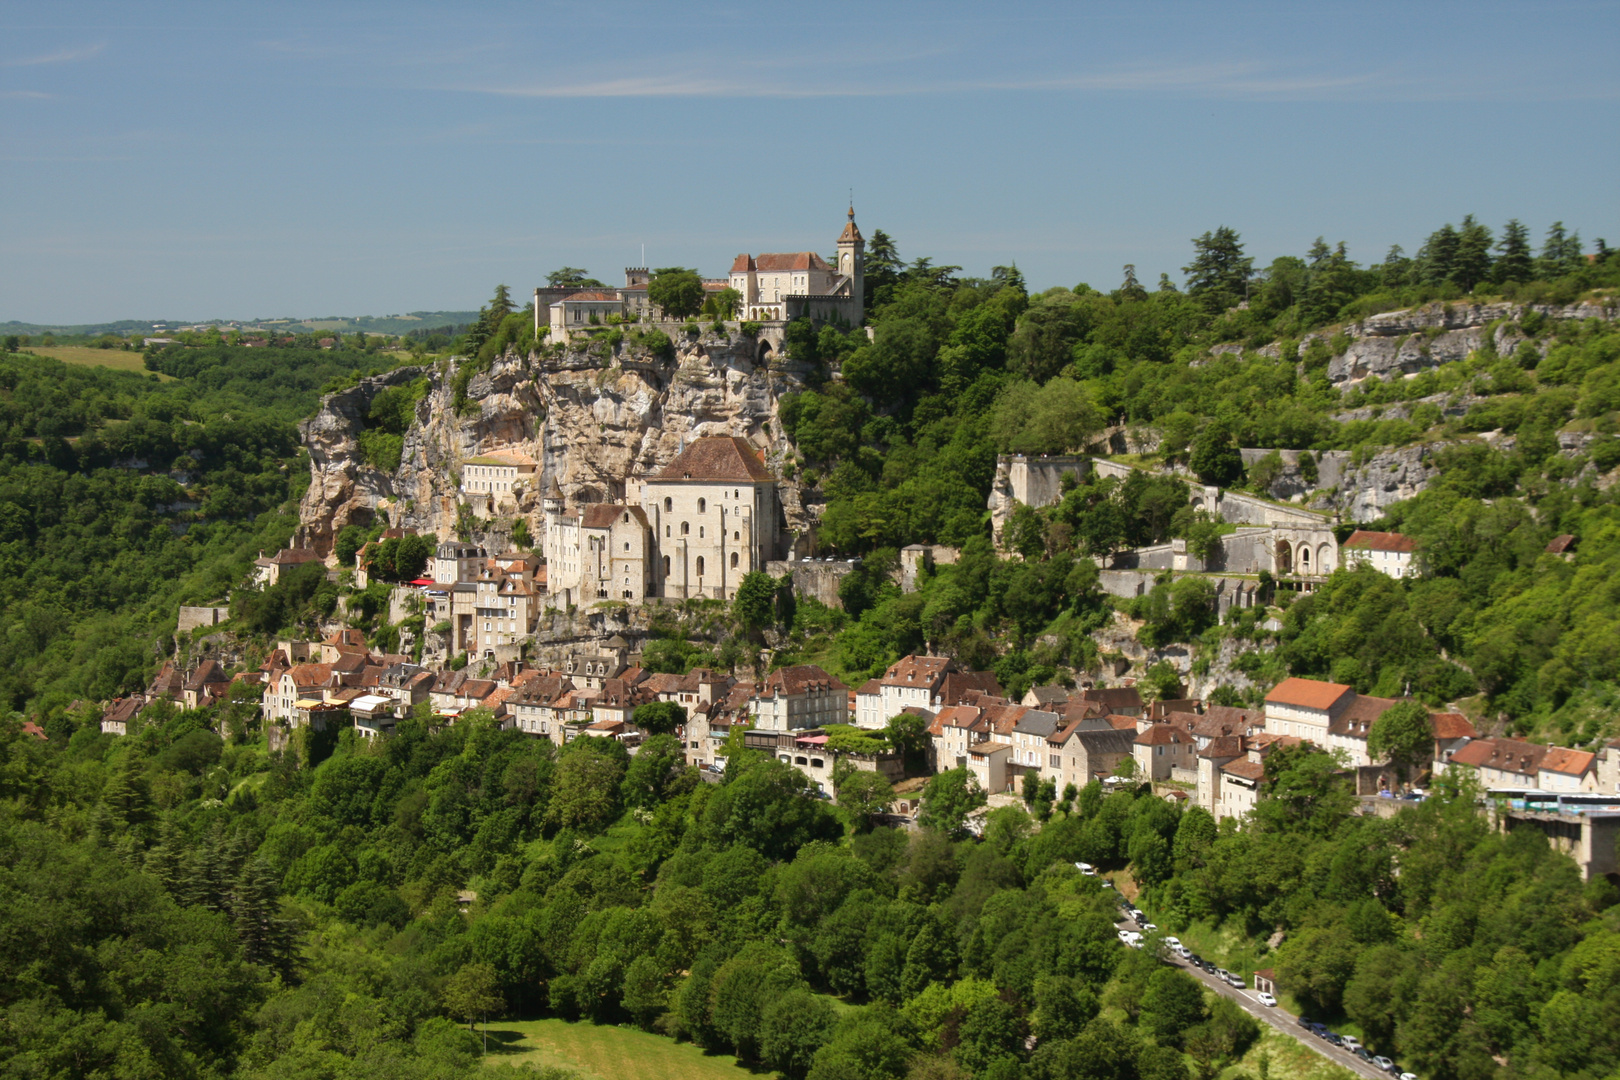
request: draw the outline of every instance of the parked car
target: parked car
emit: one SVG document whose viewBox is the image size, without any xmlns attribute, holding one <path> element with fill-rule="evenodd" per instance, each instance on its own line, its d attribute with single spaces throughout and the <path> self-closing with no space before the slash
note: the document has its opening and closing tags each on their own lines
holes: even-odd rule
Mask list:
<svg viewBox="0 0 1620 1080">
<path fill-rule="evenodd" d="M 1399 1080 L 1418 1080 L 1417 1075 L 1409 1072 L 1404 1072 L 1400 1074 Z"/>
<path fill-rule="evenodd" d="M 1143 931 L 1149 933 L 1157 932 L 1158 928 L 1153 922 L 1140 922 Z"/>
<path fill-rule="evenodd" d="M 1264 1007 L 1273 1008 L 1277 1006 L 1277 999 L 1271 994 L 1267 992 L 1260 992 L 1256 995 L 1258 1000 Z"/>
<path fill-rule="evenodd" d="M 1355 1056 L 1364 1061 L 1370 1063 L 1373 1061 L 1373 1056 L 1363 1047 L 1358 1047 L 1353 1052 Z"/>
<path fill-rule="evenodd" d="M 1109 879 L 1100 877 L 1099 882 L 1101 886 L 1106 889 L 1113 889 L 1114 887 L 1113 882 Z"/>
<path fill-rule="evenodd" d="M 1121 929 L 1116 932 L 1118 937 L 1121 942 L 1129 943 L 1131 940 L 1139 938 L 1140 934 L 1134 931 Z"/>
<path fill-rule="evenodd" d="M 1213 974 L 1222 981 L 1226 981 L 1230 977 L 1230 973 L 1225 968 L 1216 968 Z"/>
<path fill-rule="evenodd" d="M 1387 1072 L 1394 1068 L 1393 1062 L 1389 1058 L 1382 1056 L 1376 1056 L 1371 1060 L 1375 1066 Z"/>
<path fill-rule="evenodd" d="M 1343 1046 L 1348 1050 L 1353 1052 L 1361 1046 L 1359 1039 L 1352 1035 L 1344 1035 L 1342 1039 Z"/>
<path fill-rule="evenodd" d="M 1165 936 L 1162 940 L 1168 945 L 1172 947 L 1179 947 L 1181 943 L 1178 937 L 1172 936 Z"/>
<path fill-rule="evenodd" d="M 1076 862 L 1074 866 L 1085 876 L 1092 877 L 1096 876 L 1096 870 L 1091 864 L 1083 862 Z"/>
<path fill-rule="evenodd" d="M 1226 976 L 1226 981 L 1232 986 L 1237 989 L 1246 989 L 1246 980 L 1239 974 L 1228 972 Z"/>
</svg>

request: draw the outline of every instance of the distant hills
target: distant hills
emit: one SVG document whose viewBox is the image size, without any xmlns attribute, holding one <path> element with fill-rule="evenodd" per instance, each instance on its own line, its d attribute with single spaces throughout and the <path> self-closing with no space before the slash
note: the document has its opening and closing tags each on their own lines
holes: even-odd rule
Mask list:
<svg viewBox="0 0 1620 1080">
<path fill-rule="evenodd" d="M 26 335 L 95 336 L 110 333 L 121 335 L 146 335 L 190 327 L 213 325 L 280 330 L 293 333 L 319 331 L 348 333 L 357 332 L 396 334 L 448 325 L 461 326 L 475 321 L 479 313 L 475 311 L 414 311 L 403 315 L 375 316 L 332 316 L 300 319 L 291 317 L 235 320 L 227 319 L 180 320 L 172 319 L 148 320 L 124 320 L 95 324 L 34 324 L 14 320 L 0 324 L 0 333 Z"/>
</svg>

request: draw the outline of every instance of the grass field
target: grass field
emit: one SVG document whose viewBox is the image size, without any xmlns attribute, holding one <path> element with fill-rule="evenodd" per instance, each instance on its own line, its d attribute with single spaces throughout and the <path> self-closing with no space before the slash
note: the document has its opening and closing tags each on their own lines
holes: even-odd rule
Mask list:
<svg viewBox="0 0 1620 1080">
<path fill-rule="evenodd" d="M 1245 1055 L 1243 1059 L 1223 1072 L 1223 1080 L 1235 1080 L 1239 1076 L 1256 1077 L 1264 1075 L 1270 1080 L 1356 1080 L 1356 1074 L 1314 1052 L 1294 1039 L 1263 1026 L 1263 1036 Z M 1266 1068 L 1262 1073 L 1261 1058 L 1265 1059 Z"/>
<path fill-rule="evenodd" d="M 117 370 L 146 373 L 143 354 L 137 352 L 114 349 L 102 349 L 83 346 L 29 346 L 25 351 L 73 364 L 105 367 Z M 162 381 L 169 381 L 170 376 L 160 375 Z"/>
<path fill-rule="evenodd" d="M 586 1080 L 743 1080 L 772 1073 L 755 1073 L 729 1055 L 709 1055 L 695 1045 L 630 1028 L 566 1022 L 560 1018 L 499 1023 L 491 1027 L 489 1064 L 510 1064 L 568 1068 L 578 1072 Z"/>
</svg>

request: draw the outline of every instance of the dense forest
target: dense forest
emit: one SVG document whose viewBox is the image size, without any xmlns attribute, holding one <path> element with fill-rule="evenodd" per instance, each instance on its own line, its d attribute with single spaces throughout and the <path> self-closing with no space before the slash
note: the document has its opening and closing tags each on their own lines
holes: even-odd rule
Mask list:
<svg viewBox="0 0 1620 1080">
<path fill-rule="evenodd" d="M 1392 819 L 1362 818 L 1332 759 L 1314 752 L 1281 753 L 1268 761 L 1268 797 L 1242 826 L 1134 789 L 1105 794 L 1096 782 L 1031 816 L 1019 805 L 992 810 L 979 839 L 962 827 L 981 800 L 961 770 L 931 780 L 918 832 L 876 827 L 854 800 L 837 810 L 807 795 L 804 776 L 776 759 L 737 749 L 718 784 L 683 766 L 679 741 L 655 735 L 631 758 L 617 742 L 581 737 L 560 750 L 474 715 L 442 728 L 409 719 L 387 740 L 340 739 L 274 758 L 224 716 L 166 713 L 120 741 L 84 724 L 64 745 L 0 725 L 0 952 L 0 1057 L 15 1076 L 469 1077 L 483 1074 L 467 1018 L 548 1013 L 595 1024 L 636 1024 L 810 1080 L 970 1077 L 1210 1079 L 1255 1050 L 1261 1031 L 1229 1001 L 1208 997 L 1189 976 L 1115 940 L 1116 893 L 1075 869 L 1081 859 L 1109 872 L 1159 924 L 1235 971 L 1271 966 L 1296 1005 L 1432 1080 L 1610 1076 L 1620 1050 L 1620 895 L 1604 880 L 1583 888 L 1573 864 L 1534 831 L 1494 834 L 1476 811 L 1474 792 L 1443 791 Z"/>
<path fill-rule="evenodd" d="M 24 708 L 53 724 L 74 699 L 101 700 L 143 685 L 169 644 L 178 604 L 223 601 L 244 576 L 261 549 L 279 549 L 296 527 L 295 500 L 309 480 L 295 424 L 313 409 L 321 391 L 366 369 L 397 362 L 355 350 L 243 348 L 217 344 L 203 349 L 172 346 L 147 352 L 148 376 L 45 359 L 22 352 L 0 354 L 0 612 L 0 708 Z"/>
</svg>

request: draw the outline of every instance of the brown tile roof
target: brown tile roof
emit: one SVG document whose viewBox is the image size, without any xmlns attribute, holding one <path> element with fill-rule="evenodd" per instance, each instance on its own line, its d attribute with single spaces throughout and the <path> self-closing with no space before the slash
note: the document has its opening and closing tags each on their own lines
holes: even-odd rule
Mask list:
<svg viewBox="0 0 1620 1080">
<path fill-rule="evenodd" d="M 1202 738 L 1215 738 L 1223 735 L 1244 734 L 1263 725 L 1263 717 L 1252 711 L 1226 706 L 1210 706 L 1205 714 L 1195 718 L 1191 729 L 1194 734 Z"/>
<path fill-rule="evenodd" d="M 1562 554 L 1572 550 L 1575 545 L 1576 539 L 1572 534 L 1561 534 L 1548 543 L 1545 549 L 1546 553 Z"/>
<path fill-rule="evenodd" d="M 1257 782 L 1264 778 L 1264 764 L 1240 759 L 1221 766 L 1221 772 L 1241 777 Z"/>
<path fill-rule="evenodd" d="M 320 556 L 311 548 L 289 548 L 280 550 L 266 561 L 270 564 L 285 566 L 294 565 L 299 565 L 310 562 L 320 561 Z"/>
<path fill-rule="evenodd" d="M 1056 685 L 1031 687 L 1027 693 L 1034 698 L 1037 704 L 1042 705 L 1065 704 L 1071 695 L 1070 689 Z"/>
<path fill-rule="evenodd" d="M 1548 750 L 1545 746 L 1505 738 L 1501 739 L 1476 739 L 1456 751 L 1450 760 L 1454 763 L 1476 767 L 1489 768 L 1531 776 L 1537 772 Z"/>
<path fill-rule="evenodd" d="M 971 728 L 980 718 L 981 710 L 976 707 L 967 705 L 958 705 L 942 708 L 936 718 L 936 726 L 942 729 L 946 727 L 957 728 Z"/>
<path fill-rule="evenodd" d="M 904 658 L 889 667 L 880 681 L 883 686 L 932 686 L 955 666 L 954 661 L 946 657 L 910 655 Z"/>
<path fill-rule="evenodd" d="M 1137 728 L 1137 720 L 1133 717 L 1109 713 L 1103 719 L 1116 730 L 1122 731 L 1135 732 Z"/>
<path fill-rule="evenodd" d="M 366 645 L 365 636 L 363 632 L 356 628 L 346 628 L 335 632 L 324 639 L 323 644 L 334 646 L 350 646 L 364 649 Z"/>
<path fill-rule="evenodd" d="M 1477 734 L 1475 727 L 1463 714 L 1447 712 L 1431 714 L 1431 721 L 1436 739 L 1445 740 L 1460 738 L 1474 738 Z"/>
<path fill-rule="evenodd" d="M 763 253 L 754 257 L 740 256 L 733 266 L 733 272 L 740 272 L 750 269 L 766 272 L 776 272 L 810 270 L 831 271 L 831 268 L 819 254 L 812 252 L 798 252 L 794 253 Z M 741 265 L 744 258 L 753 265 Z"/>
<path fill-rule="evenodd" d="M 968 749 L 971 756 L 989 756 L 997 752 L 1011 750 L 1011 744 L 997 741 L 986 741 L 970 745 Z"/>
<path fill-rule="evenodd" d="M 1268 704 L 1274 703 L 1324 711 L 1328 710 L 1348 693 L 1354 693 L 1349 686 L 1328 682 L 1294 677 L 1290 677 L 1278 684 L 1267 696 L 1265 700 Z"/>
<path fill-rule="evenodd" d="M 1361 738 L 1367 738 L 1375 721 L 1391 708 L 1400 703 L 1397 699 L 1389 699 L 1359 695 L 1335 718 L 1329 723 L 1329 734 L 1345 735 Z"/>
<path fill-rule="evenodd" d="M 328 685 L 332 679 L 333 670 L 331 665 L 315 663 L 307 663 L 294 666 L 286 673 L 292 678 L 295 688 L 320 687 Z"/>
<path fill-rule="evenodd" d="M 1001 696 L 1001 688 L 994 673 L 990 671 L 972 672 L 951 671 L 946 674 L 937 691 L 943 705 L 961 704 L 973 693 Z"/>
<path fill-rule="evenodd" d="M 1215 738 L 1202 750 L 1197 753 L 1199 757 L 1212 759 L 1233 758 L 1241 756 L 1244 751 L 1243 746 L 1243 740 L 1241 736 L 1229 735 Z"/>
<path fill-rule="evenodd" d="M 1133 742 L 1139 745 L 1163 745 L 1178 744 L 1188 741 L 1188 733 L 1179 729 L 1174 725 L 1166 723 L 1156 723 L 1137 733 Z"/>
<path fill-rule="evenodd" d="M 629 506 L 606 503 L 584 505 L 580 510 L 581 527 L 595 529 L 607 529 L 626 517 L 646 527 L 647 521 L 644 510 L 638 506 Z"/>
<path fill-rule="evenodd" d="M 770 673 L 759 686 L 758 697 L 791 696 L 816 691 L 847 691 L 848 687 L 816 665 L 793 665 Z"/>
<path fill-rule="evenodd" d="M 880 695 L 882 687 L 880 680 L 875 679 L 870 679 L 859 687 L 856 692 L 862 695 Z"/>
<path fill-rule="evenodd" d="M 1593 753 L 1558 747 L 1551 747 L 1547 752 L 1540 764 L 1540 770 L 1572 776 L 1583 776 L 1592 769 L 1597 756 Z"/>
<path fill-rule="evenodd" d="M 1399 533 L 1362 530 L 1355 530 L 1343 545 L 1344 548 L 1354 550 L 1370 550 L 1409 553 L 1415 551 L 1416 539 Z"/>
<path fill-rule="evenodd" d="M 229 682 L 223 670 L 216 661 L 211 659 L 203 661 L 186 681 L 185 686 L 187 690 L 201 690 L 205 685 L 224 683 Z"/>
<path fill-rule="evenodd" d="M 1006 736 L 1011 734 L 1020 719 L 1029 711 L 1028 707 L 1016 705 L 990 707 L 984 710 L 976 728 L 990 734 Z"/>
<path fill-rule="evenodd" d="M 658 480 L 699 480 L 737 482 L 756 482 L 773 480 L 760 455 L 745 439 L 734 436 L 715 436 L 695 439 L 657 476 Z"/>
<path fill-rule="evenodd" d="M 614 302 L 620 299 L 615 293 L 599 291 L 580 291 L 564 297 L 562 302 Z"/>
</svg>

